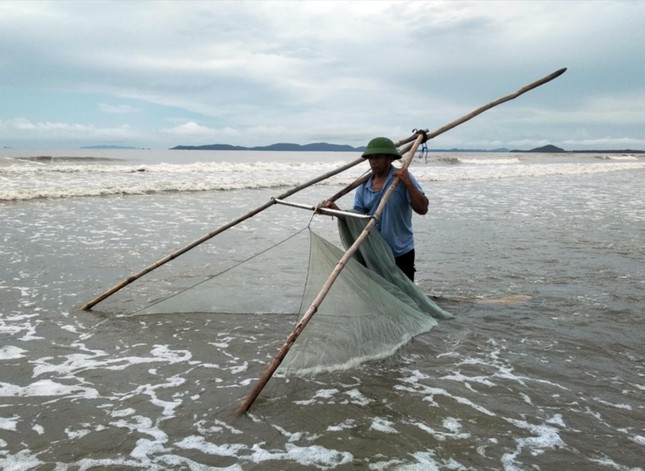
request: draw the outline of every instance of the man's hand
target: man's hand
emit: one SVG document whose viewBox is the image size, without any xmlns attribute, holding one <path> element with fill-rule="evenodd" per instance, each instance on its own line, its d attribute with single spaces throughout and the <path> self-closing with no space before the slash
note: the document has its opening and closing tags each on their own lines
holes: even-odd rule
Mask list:
<svg viewBox="0 0 645 471">
<path fill-rule="evenodd" d="M 412 184 L 412 183 L 409 177 L 409 173 L 407 168 L 399 168 L 395 170 L 394 169 L 393 176 L 400 178 L 398 179 L 409 188 Z"/>
<path fill-rule="evenodd" d="M 327 208 L 336 210 L 340 210 L 340 209 L 333 201 L 329 200 L 324 200 L 316 206 L 316 213 L 319 213 L 321 208 Z"/>
</svg>

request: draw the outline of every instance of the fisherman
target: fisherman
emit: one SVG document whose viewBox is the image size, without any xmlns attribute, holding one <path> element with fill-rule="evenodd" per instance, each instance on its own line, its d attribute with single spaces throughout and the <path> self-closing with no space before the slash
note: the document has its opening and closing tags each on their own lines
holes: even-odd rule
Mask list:
<svg viewBox="0 0 645 471">
<path fill-rule="evenodd" d="M 396 265 L 414 282 L 415 264 L 415 255 L 412 225 L 412 211 L 422 215 L 427 213 L 429 203 L 423 189 L 412 174 L 405 168 L 393 167 L 392 162 L 401 158 L 393 142 L 385 137 L 376 137 L 369 142 L 362 157 L 369 160 L 372 176 L 358 188 L 355 193 L 354 210 L 363 214 L 374 214 L 380 202 L 383 195 L 395 177 L 399 178 L 400 182 L 388 200 L 378 221 L 376 227 L 393 252 Z M 319 206 L 335 209 L 340 209 L 332 200 L 324 200 Z"/>
</svg>

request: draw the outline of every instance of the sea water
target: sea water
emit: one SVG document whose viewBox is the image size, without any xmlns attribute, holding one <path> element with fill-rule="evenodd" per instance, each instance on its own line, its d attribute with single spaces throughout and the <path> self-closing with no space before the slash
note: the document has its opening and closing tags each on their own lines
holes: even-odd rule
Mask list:
<svg viewBox="0 0 645 471">
<path fill-rule="evenodd" d="M 195 314 L 138 316 L 135 311 L 312 224 L 311 211 L 276 205 L 134 282 L 87 313 L 78 308 L 128 276 L 296 186 L 360 157 L 353 153 L 309 153 L 82 150 L 63 152 L 1 149 L 0 164 L 0 468 L 10 470 L 191 469 L 540 470 L 643 470 L 645 461 L 645 158 L 638 155 L 566 154 L 430 154 L 430 160 L 416 159 L 410 168 L 430 197 L 430 213 L 414 218 L 417 255 L 417 284 L 456 317 L 413 339 L 391 357 L 349 370 L 304 378 L 273 377 L 247 414 L 232 422 L 230 416 L 268 366 L 294 324 L 285 316 Z M 312 205 L 335 193 L 368 169 L 364 163 L 288 199 Z M 338 241 L 334 221 L 317 215 L 312 223 L 329 240 Z M 341 207 L 351 207 L 351 193 L 338 201 Z"/>
</svg>

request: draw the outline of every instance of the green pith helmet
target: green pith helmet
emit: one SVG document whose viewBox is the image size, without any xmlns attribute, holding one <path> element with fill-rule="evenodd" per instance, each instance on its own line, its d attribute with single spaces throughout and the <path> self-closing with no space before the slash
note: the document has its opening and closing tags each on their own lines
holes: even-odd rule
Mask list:
<svg viewBox="0 0 645 471">
<path fill-rule="evenodd" d="M 362 155 L 363 158 L 366 158 L 372 155 L 391 155 L 395 159 L 400 159 L 401 157 L 394 144 L 391 140 L 385 137 L 376 137 L 369 142 L 365 151 Z"/>
</svg>

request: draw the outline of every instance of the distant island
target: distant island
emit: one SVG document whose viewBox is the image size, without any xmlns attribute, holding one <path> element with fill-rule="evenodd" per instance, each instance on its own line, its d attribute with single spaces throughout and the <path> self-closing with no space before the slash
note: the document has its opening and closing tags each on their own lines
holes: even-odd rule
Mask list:
<svg viewBox="0 0 645 471">
<path fill-rule="evenodd" d="M 367 148 L 364 146 L 358 147 L 320 142 L 303 145 L 291 143 L 278 143 L 265 146 L 259 146 L 249 147 L 224 144 L 211 144 L 195 146 L 179 145 L 172 148 L 169 150 L 205 150 L 228 151 L 266 151 L 289 152 L 362 152 Z M 614 150 L 572 150 L 568 151 L 554 145 L 548 145 L 528 150 L 510 150 L 506 148 L 499 148 L 490 150 L 480 149 L 462 149 L 458 148 L 446 149 L 429 148 L 428 151 L 432 153 L 440 152 L 445 153 L 505 153 L 509 152 L 518 153 L 603 153 L 636 154 L 645 153 L 645 150 L 634 150 L 630 149 Z"/>
<path fill-rule="evenodd" d="M 544 153 L 598 153 L 613 154 L 611 153 L 628 154 L 645 153 L 645 150 L 622 149 L 616 150 L 607 150 L 603 149 L 597 150 L 572 150 L 568 151 L 553 145 L 544 146 L 525 151 L 526 150 L 513 150 L 509 152 L 521 152 Z"/>
</svg>

